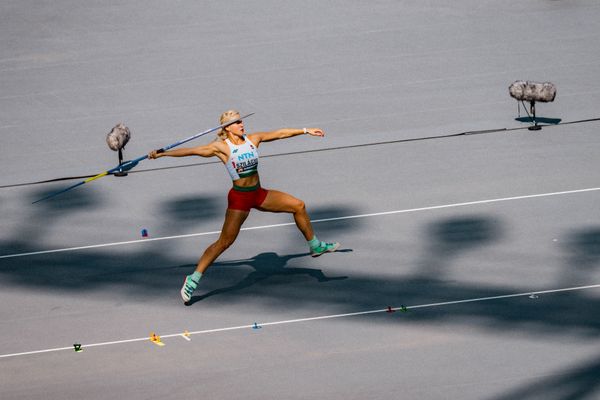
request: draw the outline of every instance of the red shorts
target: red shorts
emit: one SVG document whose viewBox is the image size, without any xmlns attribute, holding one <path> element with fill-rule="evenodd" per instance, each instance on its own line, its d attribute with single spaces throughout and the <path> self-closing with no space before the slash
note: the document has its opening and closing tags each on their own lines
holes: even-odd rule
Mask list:
<svg viewBox="0 0 600 400">
<path fill-rule="evenodd" d="M 257 208 L 261 206 L 265 199 L 269 191 L 259 186 L 252 190 L 248 190 L 244 191 L 237 189 L 234 187 L 228 192 L 228 209 L 237 210 L 248 211 L 252 208 Z"/>
</svg>

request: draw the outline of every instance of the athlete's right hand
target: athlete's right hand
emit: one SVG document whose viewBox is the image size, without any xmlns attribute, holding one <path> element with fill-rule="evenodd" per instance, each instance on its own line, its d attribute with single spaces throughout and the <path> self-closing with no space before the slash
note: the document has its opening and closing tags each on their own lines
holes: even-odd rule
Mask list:
<svg viewBox="0 0 600 400">
<path fill-rule="evenodd" d="M 148 154 L 148 158 L 150 159 L 154 159 L 158 158 L 162 156 L 162 153 L 158 153 L 158 151 L 157 150 L 153 150 Z"/>
</svg>

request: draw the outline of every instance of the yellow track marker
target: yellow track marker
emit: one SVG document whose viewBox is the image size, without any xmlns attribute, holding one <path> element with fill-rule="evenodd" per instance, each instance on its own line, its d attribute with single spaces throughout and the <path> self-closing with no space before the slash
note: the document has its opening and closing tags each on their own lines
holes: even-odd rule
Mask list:
<svg viewBox="0 0 600 400">
<path fill-rule="evenodd" d="M 155 334 L 153 331 L 150 336 L 150 341 L 155 344 L 159 346 L 163 346 L 165 345 L 161 340 L 160 336 Z"/>
</svg>

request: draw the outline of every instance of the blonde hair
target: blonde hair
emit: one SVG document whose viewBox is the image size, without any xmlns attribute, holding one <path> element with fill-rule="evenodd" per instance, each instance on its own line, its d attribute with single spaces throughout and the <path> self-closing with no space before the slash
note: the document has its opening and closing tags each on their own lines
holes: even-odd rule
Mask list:
<svg viewBox="0 0 600 400">
<path fill-rule="evenodd" d="M 240 114 L 238 111 L 234 110 L 228 110 L 221 114 L 220 119 L 220 125 L 222 125 L 228 122 L 236 120 L 240 118 Z M 227 133 L 225 129 L 226 128 L 221 128 L 217 135 L 220 140 L 225 140 L 227 137 Z"/>
</svg>

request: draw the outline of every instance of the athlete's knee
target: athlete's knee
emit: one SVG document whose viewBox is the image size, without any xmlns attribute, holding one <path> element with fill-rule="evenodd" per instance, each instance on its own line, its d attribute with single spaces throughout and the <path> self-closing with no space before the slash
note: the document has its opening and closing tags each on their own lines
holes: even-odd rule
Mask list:
<svg viewBox="0 0 600 400">
<path fill-rule="evenodd" d="M 294 199 L 296 200 L 293 202 L 292 206 L 294 213 L 303 212 L 307 209 L 306 208 L 305 204 L 302 200 L 298 199 Z"/>
<path fill-rule="evenodd" d="M 235 241 L 235 237 L 227 236 L 221 236 L 214 244 L 213 242 L 213 247 L 216 249 L 219 254 L 223 252 L 229 248 L 234 242 Z"/>
</svg>

